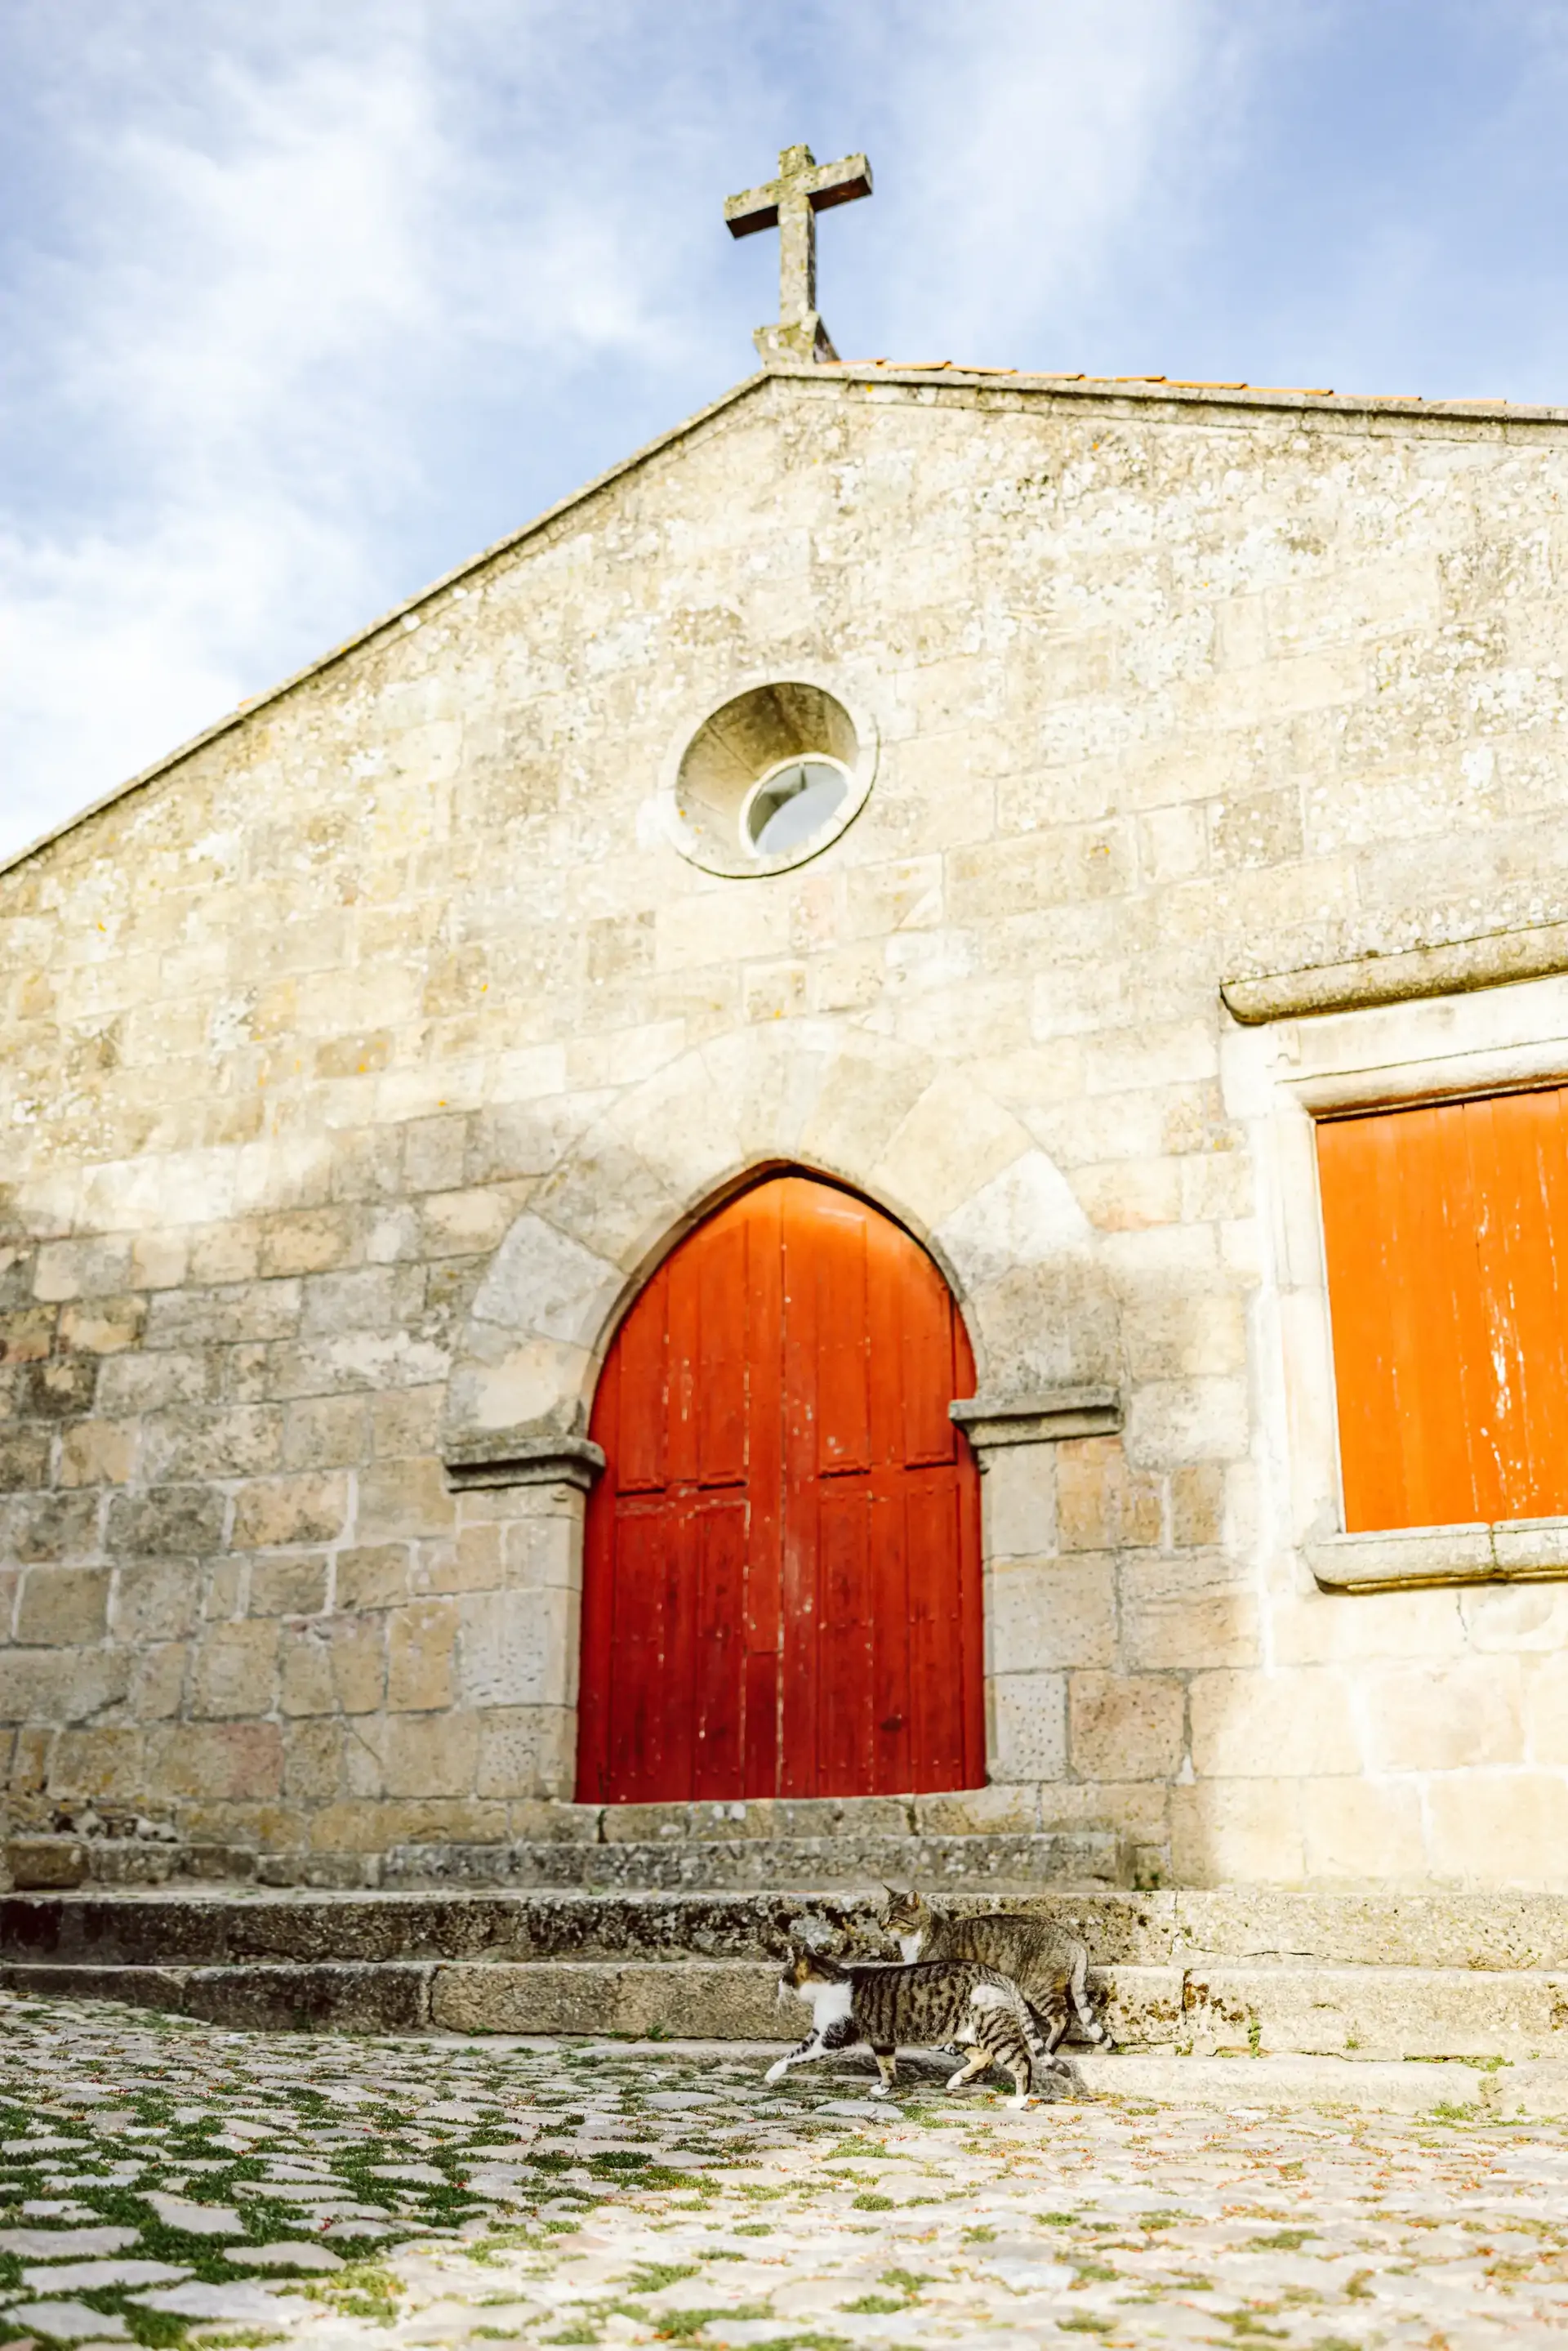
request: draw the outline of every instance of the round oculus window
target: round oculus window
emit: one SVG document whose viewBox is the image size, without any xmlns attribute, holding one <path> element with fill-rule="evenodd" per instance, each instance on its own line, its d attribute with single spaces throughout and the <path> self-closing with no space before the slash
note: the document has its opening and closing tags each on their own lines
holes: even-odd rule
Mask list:
<svg viewBox="0 0 1568 2351">
<path fill-rule="evenodd" d="M 830 824 L 849 789 L 847 771 L 837 761 L 820 757 L 786 761 L 755 783 L 743 804 L 741 826 L 742 845 L 757 855 L 769 857 L 803 849 Z"/>
<path fill-rule="evenodd" d="M 839 838 L 865 804 L 877 768 L 877 733 L 868 715 L 852 712 L 836 694 L 813 681 L 776 681 L 749 688 L 711 712 L 670 759 L 660 790 L 666 831 L 681 854 L 708 872 L 736 879 L 777 873 L 819 854 Z"/>
</svg>

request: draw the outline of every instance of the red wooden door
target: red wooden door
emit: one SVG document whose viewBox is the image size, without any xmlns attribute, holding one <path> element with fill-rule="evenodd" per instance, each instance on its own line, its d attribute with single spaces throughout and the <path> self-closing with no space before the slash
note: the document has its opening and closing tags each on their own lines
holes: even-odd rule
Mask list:
<svg viewBox="0 0 1568 2351">
<path fill-rule="evenodd" d="M 587 1802 L 858 1794 L 974 1785 L 984 1778 L 978 1478 L 970 1447 L 947 1416 L 950 1399 L 973 1393 L 973 1359 L 952 1299 L 935 1264 L 901 1228 L 857 1197 L 819 1179 L 790 1175 L 763 1181 L 715 1212 L 675 1250 L 640 1293 L 615 1337 L 598 1385 L 590 1430 L 608 1463 L 589 1500 L 585 1559 L 577 1796 Z"/>
</svg>

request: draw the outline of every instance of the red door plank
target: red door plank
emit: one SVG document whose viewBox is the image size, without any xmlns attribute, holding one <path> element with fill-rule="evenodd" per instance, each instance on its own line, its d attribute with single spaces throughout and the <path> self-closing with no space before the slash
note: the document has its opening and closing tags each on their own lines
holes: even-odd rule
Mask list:
<svg viewBox="0 0 1568 2351">
<path fill-rule="evenodd" d="M 784 1339 L 783 1186 L 774 1182 L 757 1186 L 734 1205 L 745 1234 L 746 1332 L 747 1553 L 743 1609 L 744 1670 L 742 1782 L 732 1793 L 760 1800 L 776 1795 L 780 1782 L 784 1431 L 781 1388 Z"/>
<path fill-rule="evenodd" d="M 589 1428 L 608 1463 L 587 1507 L 578 1791 L 588 1801 L 860 1794 L 974 1784 L 983 1774 L 979 1489 L 972 1454 L 947 1416 L 950 1398 L 973 1392 L 973 1357 L 940 1271 L 907 1233 L 855 1195 L 804 1174 L 764 1179 L 716 1212 L 675 1249 L 630 1308 L 607 1354 Z"/>
<path fill-rule="evenodd" d="M 777 1786 L 782 1796 L 810 1796 L 820 1792 L 817 1758 L 819 1583 L 819 1534 L 814 1500 L 817 1466 L 819 1249 L 831 1250 L 839 1235 L 815 1217 L 812 1189 L 796 1177 L 781 1178 L 783 1291 L 782 1513 L 780 1749 Z"/>
</svg>

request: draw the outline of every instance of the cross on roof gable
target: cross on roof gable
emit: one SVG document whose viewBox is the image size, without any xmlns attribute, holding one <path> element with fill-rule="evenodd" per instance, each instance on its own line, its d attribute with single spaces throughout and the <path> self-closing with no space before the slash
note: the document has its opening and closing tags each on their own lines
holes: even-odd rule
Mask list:
<svg viewBox="0 0 1568 2351">
<path fill-rule="evenodd" d="M 809 147 L 802 144 L 781 150 L 778 176 L 772 182 L 726 199 L 723 214 L 732 236 L 740 237 L 777 226 L 780 233 L 780 319 L 777 326 L 758 328 L 753 340 L 764 360 L 784 359 L 809 363 L 838 358 L 815 306 L 815 214 L 819 211 L 872 194 L 872 170 L 862 152 L 818 167 Z"/>
</svg>

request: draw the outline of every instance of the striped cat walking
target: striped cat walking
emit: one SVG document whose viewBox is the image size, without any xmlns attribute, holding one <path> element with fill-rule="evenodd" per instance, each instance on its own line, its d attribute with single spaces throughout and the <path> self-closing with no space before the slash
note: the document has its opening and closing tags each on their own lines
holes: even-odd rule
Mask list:
<svg viewBox="0 0 1568 2351">
<path fill-rule="evenodd" d="M 947 2085 L 950 2090 L 978 2077 L 994 2064 L 1012 2076 L 1014 2108 L 1027 2105 L 1031 2092 L 1049 2099 L 1082 2087 L 1065 2061 L 1054 2061 L 1016 1985 L 994 1969 L 974 1963 L 938 1961 L 898 1966 L 846 1965 L 820 1952 L 796 1947 L 780 1978 L 780 1998 L 795 1995 L 812 2009 L 813 2029 L 798 2046 L 769 2068 L 764 2079 L 774 2084 L 794 2066 L 866 2044 L 873 2050 L 880 2077 L 871 2095 L 886 2097 L 896 2081 L 898 2048 L 961 2045 L 973 2052 Z"/>
</svg>

